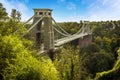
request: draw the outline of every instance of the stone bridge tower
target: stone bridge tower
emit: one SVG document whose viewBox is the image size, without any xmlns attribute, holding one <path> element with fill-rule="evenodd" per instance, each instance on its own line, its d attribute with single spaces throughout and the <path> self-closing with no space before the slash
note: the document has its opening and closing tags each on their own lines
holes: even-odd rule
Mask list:
<svg viewBox="0 0 120 80">
<path fill-rule="evenodd" d="M 50 9 L 34 9 L 34 13 L 33 24 L 37 22 L 39 19 L 43 17 L 43 18 L 34 28 L 32 32 L 33 36 L 35 36 L 35 41 L 37 50 L 38 49 L 40 49 L 41 44 L 44 43 L 44 50 L 50 51 L 48 50 L 54 49 L 54 34 L 52 24 L 52 10 Z M 41 38 L 41 34 L 44 35 L 42 39 Z"/>
</svg>

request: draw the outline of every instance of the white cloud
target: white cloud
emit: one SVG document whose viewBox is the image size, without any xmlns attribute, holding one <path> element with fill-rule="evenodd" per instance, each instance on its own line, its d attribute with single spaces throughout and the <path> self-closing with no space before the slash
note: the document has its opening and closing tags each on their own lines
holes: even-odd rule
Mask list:
<svg viewBox="0 0 120 80">
<path fill-rule="evenodd" d="M 95 22 L 95 20 L 99 21 L 104 20 L 119 20 L 120 18 L 120 0 L 98 0 L 96 1 L 89 6 L 89 15 L 88 19 L 90 20 L 94 20 Z"/>
<path fill-rule="evenodd" d="M 120 20 L 120 0 L 98 0 L 94 1 L 91 3 L 92 0 L 84 0 L 84 4 L 89 4 L 86 2 L 89 2 L 90 3 L 88 7 L 88 9 L 85 14 L 81 14 L 79 13 L 70 15 L 68 19 L 68 20 L 80 22 L 78 21 L 83 20 L 95 21 L 99 21 L 114 20 Z"/>
<path fill-rule="evenodd" d="M 20 2 L 17 0 L 0 0 L 0 4 L 1 2 L 6 9 L 9 15 L 11 14 L 11 10 L 14 9 L 15 9 L 21 12 L 22 16 L 22 21 L 28 19 L 29 17 L 28 13 L 27 15 L 28 12 L 28 8 L 25 4 L 24 2 Z M 25 0 L 26 3 L 28 0 Z"/>
<path fill-rule="evenodd" d="M 71 10 L 75 10 L 76 9 L 76 5 L 74 3 L 70 2 L 69 2 L 67 6 L 67 8 Z"/>
</svg>

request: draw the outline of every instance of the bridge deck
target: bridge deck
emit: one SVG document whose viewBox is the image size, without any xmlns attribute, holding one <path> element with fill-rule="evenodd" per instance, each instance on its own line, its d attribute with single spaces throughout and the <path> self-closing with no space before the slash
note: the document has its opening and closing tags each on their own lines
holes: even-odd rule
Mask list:
<svg viewBox="0 0 120 80">
<path fill-rule="evenodd" d="M 89 34 L 87 33 L 83 33 L 85 34 L 81 34 L 69 36 L 61 39 L 59 39 L 55 41 L 55 46 L 57 46 L 55 47 L 60 46 L 66 43 L 74 40 L 85 36 Z"/>
</svg>

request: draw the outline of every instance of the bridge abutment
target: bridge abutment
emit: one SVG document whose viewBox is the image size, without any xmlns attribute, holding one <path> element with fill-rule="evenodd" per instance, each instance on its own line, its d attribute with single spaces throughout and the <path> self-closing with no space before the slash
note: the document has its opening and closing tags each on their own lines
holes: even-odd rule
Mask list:
<svg viewBox="0 0 120 80">
<path fill-rule="evenodd" d="M 88 35 L 84 36 L 84 37 L 79 39 L 79 44 L 80 48 L 82 48 L 88 46 L 92 41 L 92 35 Z"/>
</svg>

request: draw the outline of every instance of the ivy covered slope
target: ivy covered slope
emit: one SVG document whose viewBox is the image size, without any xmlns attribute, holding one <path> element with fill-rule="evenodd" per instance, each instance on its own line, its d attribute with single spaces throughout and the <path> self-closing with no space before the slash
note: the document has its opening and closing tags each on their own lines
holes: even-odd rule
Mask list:
<svg viewBox="0 0 120 80">
<path fill-rule="evenodd" d="M 16 18 L 8 17 L 8 16 L 6 12 L 5 7 L 4 9 L 1 3 L 0 6 L 0 80 L 59 80 L 59 77 L 58 72 L 55 67 L 51 60 L 47 57 L 42 57 L 38 58 L 32 55 L 36 53 L 31 47 L 32 47 L 32 42 L 24 38 L 21 38 L 21 35 L 26 32 L 26 28 L 24 28 L 22 23 L 21 23 L 16 19 L 20 19 L 21 18 Z M 7 16 L 8 18 L 6 19 Z"/>
<path fill-rule="evenodd" d="M 111 70 L 102 72 L 101 73 L 97 73 L 95 80 L 120 80 L 120 49 L 119 47 L 118 54 L 118 58 L 114 66 Z"/>
</svg>

